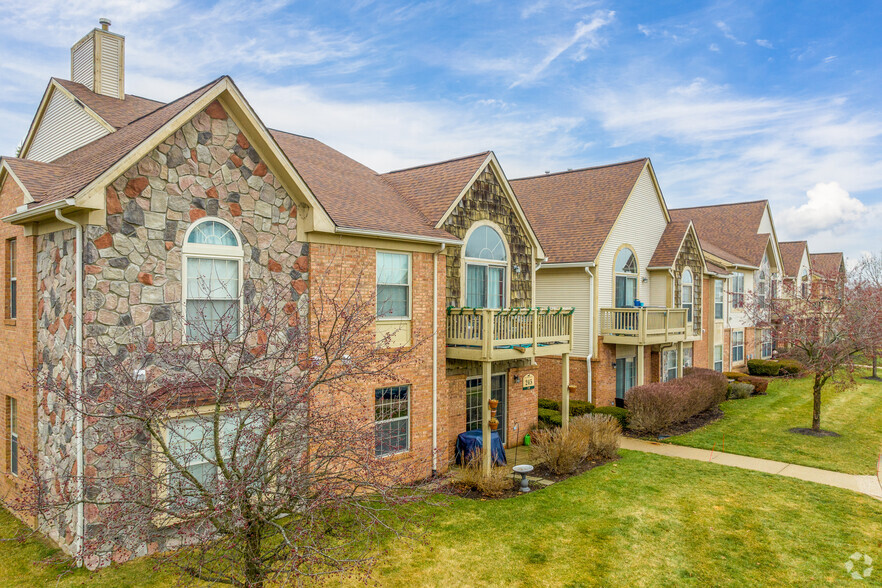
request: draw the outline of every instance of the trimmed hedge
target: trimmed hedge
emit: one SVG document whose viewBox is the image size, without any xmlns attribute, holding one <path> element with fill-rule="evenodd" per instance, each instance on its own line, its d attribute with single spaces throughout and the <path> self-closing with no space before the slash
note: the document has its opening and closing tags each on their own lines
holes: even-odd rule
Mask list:
<svg viewBox="0 0 882 588">
<path fill-rule="evenodd" d="M 574 400 L 570 400 L 569 407 L 570 416 L 574 417 L 592 413 L 594 410 L 594 405 L 590 402 Z M 547 399 L 539 399 L 538 402 L 539 409 L 546 409 L 556 411 L 560 413 L 561 409 L 559 401 Z"/>
<path fill-rule="evenodd" d="M 558 411 L 546 408 L 538 408 L 538 421 L 552 427 L 558 427 L 562 426 L 562 417 L 560 412 Z"/>
<path fill-rule="evenodd" d="M 632 388 L 626 393 L 625 402 L 630 415 L 629 426 L 634 430 L 647 433 L 656 434 L 671 426 L 684 421 L 695 415 L 717 406 L 727 399 L 728 379 L 724 375 L 713 370 L 694 368 L 684 377 L 665 382 L 653 383 Z"/>
<path fill-rule="evenodd" d="M 750 384 L 754 386 L 754 394 L 759 395 L 765 394 L 769 383 L 769 379 L 749 375 L 738 372 L 725 372 L 724 375 L 728 378 L 740 382 Z"/>
<path fill-rule="evenodd" d="M 600 407 L 595 408 L 593 414 L 604 414 L 609 415 L 617 419 L 623 429 L 627 428 L 629 420 L 629 411 L 624 408 L 612 406 Z"/>
<path fill-rule="evenodd" d="M 790 359 L 779 359 L 780 368 L 779 375 L 799 375 L 804 369 L 803 364 L 796 360 Z"/>
<path fill-rule="evenodd" d="M 779 375 L 781 368 L 780 362 L 773 360 L 753 359 L 747 361 L 748 373 L 753 376 L 766 376 L 773 377 Z"/>
</svg>

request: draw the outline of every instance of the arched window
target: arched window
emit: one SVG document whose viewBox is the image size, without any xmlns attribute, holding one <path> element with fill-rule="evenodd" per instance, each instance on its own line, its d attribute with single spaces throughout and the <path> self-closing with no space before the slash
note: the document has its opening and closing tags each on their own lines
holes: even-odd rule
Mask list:
<svg viewBox="0 0 882 588">
<path fill-rule="evenodd" d="M 764 255 L 759 270 L 756 275 L 756 293 L 759 306 L 763 308 L 766 302 L 767 286 L 767 277 L 769 268 L 769 264 L 767 255 Z"/>
<path fill-rule="evenodd" d="M 687 310 L 687 321 L 692 323 L 693 317 L 693 291 L 694 293 L 692 272 L 687 268 L 683 270 L 681 278 L 681 307 Z"/>
<path fill-rule="evenodd" d="M 804 267 L 800 276 L 800 283 L 799 287 L 802 298 L 808 298 L 809 278 L 807 270 Z"/>
<path fill-rule="evenodd" d="M 240 239 L 234 228 L 219 219 L 205 218 L 192 225 L 186 235 L 183 247 L 183 268 L 184 294 L 183 298 L 186 340 L 199 342 L 222 337 L 232 339 L 238 337 L 240 325 L 242 266 L 244 254 Z"/>
<path fill-rule="evenodd" d="M 633 307 L 636 299 L 637 287 L 637 276 L 638 270 L 636 257 L 631 249 L 624 248 L 617 255 L 615 261 L 615 306 L 620 308 L 629 307 Z"/>
<path fill-rule="evenodd" d="M 466 261 L 466 306 L 477 308 L 504 308 L 506 300 L 506 273 L 508 265 L 507 250 L 502 236 L 490 225 L 480 225 L 469 235 L 465 248 L 464 257 Z"/>
</svg>

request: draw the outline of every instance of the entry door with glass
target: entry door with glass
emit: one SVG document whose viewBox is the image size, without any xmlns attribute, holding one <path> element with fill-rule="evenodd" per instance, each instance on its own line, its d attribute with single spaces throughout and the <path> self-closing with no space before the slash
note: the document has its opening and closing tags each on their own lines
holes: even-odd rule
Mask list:
<svg viewBox="0 0 882 588">
<path fill-rule="evenodd" d="M 636 384 L 636 371 L 635 358 L 621 358 L 616 360 L 616 406 L 623 407 L 624 403 L 625 393 Z"/>
<path fill-rule="evenodd" d="M 466 431 L 481 429 L 482 421 L 482 377 L 473 377 L 466 380 L 467 395 L 466 400 Z M 496 418 L 500 421 L 497 430 L 501 441 L 505 444 L 506 420 L 506 374 L 491 375 L 491 398 L 498 401 Z"/>
</svg>

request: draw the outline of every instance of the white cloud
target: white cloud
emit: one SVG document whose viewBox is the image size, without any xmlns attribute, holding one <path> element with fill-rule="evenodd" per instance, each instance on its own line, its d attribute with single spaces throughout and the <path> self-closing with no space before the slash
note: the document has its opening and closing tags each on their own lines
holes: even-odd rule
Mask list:
<svg viewBox="0 0 882 588">
<path fill-rule="evenodd" d="M 577 23 L 574 33 L 568 37 L 554 41 L 551 48 L 541 61 L 524 74 L 509 87 L 512 88 L 535 81 L 547 67 L 565 52 L 574 47 L 578 50 L 573 59 L 580 61 L 585 59 L 587 50 L 599 47 L 601 40 L 596 32 L 613 21 L 616 12 L 607 10 L 597 10 L 591 16 L 589 20 Z"/>
<path fill-rule="evenodd" d="M 769 41 L 764 39 L 756 39 L 756 44 L 761 47 L 769 49 L 774 49 L 774 48 L 773 44 Z"/>
<path fill-rule="evenodd" d="M 836 55 L 832 55 L 823 59 L 823 63 L 829 63 L 837 59 L 837 57 Z"/>
<path fill-rule="evenodd" d="M 719 52 L 720 50 L 719 46 L 715 43 L 711 43 L 708 48 L 710 51 L 715 52 Z"/>
<path fill-rule="evenodd" d="M 818 183 L 811 189 L 806 192 L 807 201 L 800 206 L 787 208 L 778 213 L 782 223 L 795 232 L 812 233 L 854 223 L 867 213 L 867 206 L 860 200 L 852 196 L 836 181 L 827 183 Z"/>
<path fill-rule="evenodd" d="M 734 42 L 739 45 L 746 45 L 746 42 L 740 40 L 732 33 L 731 29 L 727 23 L 723 21 L 717 21 L 715 24 L 717 28 L 721 31 L 724 37 Z"/>
<path fill-rule="evenodd" d="M 639 23 L 637 27 L 639 32 L 643 34 L 644 36 L 648 37 L 652 35 L 652 29 L 649 27 Z"/>
</svg>

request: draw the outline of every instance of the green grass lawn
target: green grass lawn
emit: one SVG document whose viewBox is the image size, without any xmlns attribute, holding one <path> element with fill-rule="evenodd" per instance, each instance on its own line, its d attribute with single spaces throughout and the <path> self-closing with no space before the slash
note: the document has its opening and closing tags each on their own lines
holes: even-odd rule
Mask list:
<svg viewBox="0 0 882 588">
<path fill-rule="evenodd" d="M 876 472 L 877 462 L 882 446 L 882 383 L 859 378 L 857 386 L 840 392 L 825 386 L 822 402 L 821 425 L 823 429 L 830 430 L 840 434 L 840 438 L 826 437 L 818 438 L 789 433 L 791 427 L 811 427 L 812 399 L 810 379 L 788 380 L 774 379 L 769 386 L 767 395 L 725 402 L 721 407 L 725 414 L 724 418 L 690 433 L 671 438 L 670 443 L 722 451 L 725 445 L 725 452 L 769 459 L 854 474 L 872 474 Z"/>
<path fill-rule="evenodd" d="M 372 580 L 382 586 L 804 586 L 854 584 L 845 573 L 843 564 L 853 552 L 865 553 L 882 562 L 882 502 L 843 490 L 707 463 L 622 451 L 622 459 L 529 495 L 505 500 L 481 501 L 453 498 L 447 507 L 432 507 L 433 517 L 423 536 L 406 543 L 389 540 Z M 37 567 L 28 562 L 50 554 L 50 550 L 36 543 L 4 545 L 0 550 L 0 586 L 54 586 L 57 569 Z M 82 572 L 63 578 L 58 586 L 168 586 L 170 577 L 153 577 L 148 560 L 109 569 L 94 577 Z M 861 586 L 882 586 L 882 573 L 877 572 Z M 0 523 L 7 527 L 12 523 L 7 515 Z"/>
</svg>

